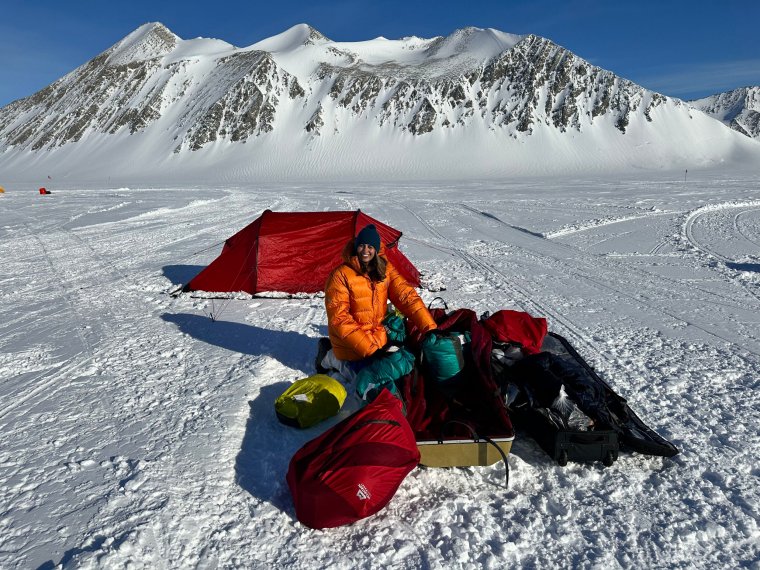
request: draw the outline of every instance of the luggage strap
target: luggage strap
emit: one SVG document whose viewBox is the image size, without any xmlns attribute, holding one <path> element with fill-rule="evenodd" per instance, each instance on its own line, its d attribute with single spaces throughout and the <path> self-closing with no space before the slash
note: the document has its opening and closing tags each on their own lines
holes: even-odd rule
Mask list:
<svg viewBox="0 0 760 570">
<path fill-rule="evenodd" d="M 505 488 L 508 488 L 509 480 L 509 466 L 507 456 L 503 450 L 489 437 L 479 435 L 471 425 L 465 422 L 458 420 L 450 420 L 441 425 L 440 436 L 438 440 L 439 444 L 443 444 L 443 434 L 445 427 L 451 424 L 456 424 L 461 425 L 467 428 L 475 442 L 482 440 L 494 446 L 501 456 L 505 466 Z"/>
<path fill-rule="evenodd" d="M 428 309 L 432 309 L 432 304 L 439 300 L 441 301 L 443 305 L 445 310 L 448 311 L 448 305 L 444 299 L 442 297 L 438 296 L 431 300 L 429 304 L 428 305 Z"/>
</svg>

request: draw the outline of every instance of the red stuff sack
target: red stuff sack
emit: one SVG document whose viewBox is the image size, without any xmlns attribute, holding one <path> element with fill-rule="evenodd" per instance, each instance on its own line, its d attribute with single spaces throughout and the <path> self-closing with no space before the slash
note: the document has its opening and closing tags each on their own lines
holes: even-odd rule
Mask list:
<svg viewBox="0 0 760 570">
<path fill-rule="evenodd" d="M 494 339 L 499 342 L 515 342 L 520 344 L 526 354 L 536 354 L 541 351 L 542 344 L 547 334 L 548 325 L 546 319 L 541 317 L 533 317 L 529 313 L 511 310 L 500 310 L 481 322 Z"/>
<path fill-rule="evenodd" d="M 379 396 L 365 407 L 316 438 L 306 443 L 291 459 L 287 475 L 287 482 L 292 495 L 298 520 L 308 527 L 319 529 L 345 525 L 377 513 L 390 501 L 406 475 L 418 465 L 420 458 L 414 435 L 402 412 L 401 402 L 384 388 Z"/>
</svg>

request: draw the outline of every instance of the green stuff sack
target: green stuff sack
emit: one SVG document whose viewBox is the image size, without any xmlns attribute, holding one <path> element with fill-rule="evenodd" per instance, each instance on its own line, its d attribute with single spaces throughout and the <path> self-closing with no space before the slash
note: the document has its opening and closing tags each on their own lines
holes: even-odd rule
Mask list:
<svg viewBox="0 0 760 570">
<path fill-rule="evenodd" d="M 404 318 L 396 312 L 392 312 L 387 315 L 383 321 L 383 324 L 386 330 L 388 341 L 401 345 L 406 340 L 406 331 Z"/>
<path fill-rule="evenodd" d="M 348 394 L 340 382 L 329 376 L 321 373 L 295 381 L 275 402 L 275 410 L 278 418 L 283 424 L 301 428 L 307 428 L 337 414 L 340 410 Z"/>
<path fill-rule="evenodd" d="M 463 375 L 466 362 L 467 353 L 469 349 L 470 333 L 446 333 L 436 331 L 427 336 L 422 344 L 423 360 L 428 377 L 440 385 L 451 386 L 457 383 Z"/>
</svg>

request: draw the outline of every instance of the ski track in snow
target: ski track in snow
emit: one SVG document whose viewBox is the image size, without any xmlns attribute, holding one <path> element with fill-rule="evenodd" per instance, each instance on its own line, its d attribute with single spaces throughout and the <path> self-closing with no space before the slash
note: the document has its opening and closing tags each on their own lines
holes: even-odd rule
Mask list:
<svg viewBox="0 0 760 570">
<path fill-rule="evenodd" d="M 208 189 L 61 189 L 44 198 L 6 194 L 0 198 L 0 253 L 5 263 L 0 288 L 0 567 L 159 568 L 312 568 L 693 567 L 751 567 L 760 561 L 760 496 L 757 431 L 760 424 L 759 288 L 757 180 L 732 178 L 697 181 L 664 193 L 662 181 L 599 181 L 384 185 L 314 185 Z M 217 256 L 224 240 L 268 209 L 311 211 L 358 208 L 404 231 L 401 247 L 431 281 L 444 283 L 445 292 L 422 291 L 426 302 L 443 295 L 450 307 L 466 306 L 480 313 L 511 307 L 547 317 L 551 329 L 564 334 L 647 423 L 683 451 L 673 460 L 623 453 L 611 469 L 592 463 L 558 467 L 529 439 L 519 434 L 510 457 L 510 489 L 503 489 L 504 467 L 414 470 L 384 511 L 351 526 L 315 532 L 297 522 L 284 479 L 290 457 L 300 446 L 357 408 L 353 394 L 338 417 L 302 432 L 278 424 L 272 402 L 293 380 L 312 373 L 317 338 L 326 334 L 326 316 L 320 296 L 286 299 L 240 297 L 221 300 L 167 295 Z M 603 203 L 593 192 L 606 190 Z"/>
<path fill-rule="evenodd" d="M 744 273 L 757 273 L 760 268 L 760 253 L 758 243 L 753 237 L 752 226 L 739 223 L 739 219 L 758 217 L 760 200 L 745 202 L 733 201 L 705 206 L 697 209 L 689 214 L 683 224 L 683 233 L 685 238 L 692 247 L 709 259 L 722 262 L 721 266 L 728 276 L 732 279 L 750 295 L 760 302 L 760 293 L 753 278 L 748 279 Z M 726 219 L 731 219 L 731 226 L 727 223 Z"/>
<path fill-rule="evenodd" d="M 756 232 L 749 229 L 744 229 L 744 222 L 740 222 L 740 220 L 751 215 L 756 218 L 758 217 L 758 213 L 760 213 L 760 209 L 751 209 L 749 210 L 744 210 L 738 213 L 734 217 L 734 226 L 737 232 L 746 240 L 758 248 L 760 248 L 760 242 L 753 238 Z"/>
<path fill-rule="evenodd" d="M 684 223 L 684 232 L 690 244 L 700 251 L 717 259 L 730 262 L 735 260 L 716 251 L 716 246 L 705 242 L 710 238 L 714 240 L 716 236 L 723 238 L 721 242 L 726 240 L 745 241 L 749 243 L 749 250 L 756 250 L 758 244 L 744 233 L 739 227 L 737 220 L 740 215 L 746 215 L 757 210 L 756 206 L 760 205 L 760 200 L 746 203 L 739 203 L 731 202 L 703 207 L 691 212 Z M 707 240 L 703 241 L 695 236 L 696 228 L 701 225 L 711 225 L 711 231 L 707 233 Z M 721 218 L 732 216 L 733 227 L 725 227 L 725 222 L 721 219 L 716 223 L 710 218 Z M 741 252 L 743 248 L 733 244 L 733 254 L 737 251 Z M 735 209 L 740 209 L 739 213 L 733 214 Z"/>
</svg>

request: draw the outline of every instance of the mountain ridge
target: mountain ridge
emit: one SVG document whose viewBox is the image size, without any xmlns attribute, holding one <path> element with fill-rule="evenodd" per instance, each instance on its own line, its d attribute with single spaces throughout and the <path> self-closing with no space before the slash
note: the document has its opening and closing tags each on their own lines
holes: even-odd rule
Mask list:
<svg viewBox="0 0 760 570">
<path fill-rule="evenodd" d="M 725 124 L 734 130 L 754 139 L 760 139 L 760 86 L 748 86 L 726 92 L 720 93 L 701 99 L 689 101 L 693 106 Z"/>
<path fill-rule="evenodd" d="M 165 56 L 175 48 L 180 38 L 159 22 L 144 24 L 103 53 L 108 54 L 108 63 L 112 65 L 121 65 Z"/>
<path fill-rule="evenodd" d="M 381 172 L 382 155 L 373 149 L 384 141 L 399 141 L 425 160 L 442 150 L 442 159 L 431 158 L 423 171 L 440 167 L 440 162 L 473 151 L 452 146 L 468 140 L 488 171 L 498 172 L 506 150 L 517 144 L 536 146 L 538 137 L 547 141 L 562 135 L 585 139 L 585 146 L 613 145 L 642 149 L 642 137 L 667 141 L 667 125 L 678 123 L 685 149 L 653 153 L 655 168 L 682 162 L 691 152 L 690 162 L 720 163 L 720 153 L 752 152 L 682 101 L 655 93 L 593 65 L 544 37 L 470 27 L 428 40 L 412 36 L 398 40 L 377 39 L 360 42 L 334 42 L 307 24 L 297 24 L 282 33 L 242 48 L 214 39 L 182 40 L 159 22 L 144 24 L 102 53 L 39 92 L 0 109 L 0 164 L 21 172 L 26 164 L 44 162 L 52 168 L 64 153 L 72 169 L 93 170 L 82 155 L 94 148 L 108 162 L 107 153 L 141 156 L 143 169 L 158 171 L 168 164 L 195 162 L 191 157 L 201 151 L 209 165 L 228 163 L 227 154 L 270 160 L 270 170 L 257 166 L 234 166 L 236 171 L 266 171 L 274 177 L 281 158 L 269 159 L 288 149 L 313 164 L 317 156 L 342 164 L 334 175 L 355 168 Z M 566 147 L 572 160 L 600 169 L 593 156 L 584 158 L 565 141 L 546 142 L 548 154 Z M 639 169 L 650 153 L 638 150 L 639 157 L 610 156 L 610 163 Z M 338 152 L 356 152 L 366 164 L 349 167 Z M 721 139 L 724 147 L 711 149 L 701 138 Z M 401 171 L 420 172 L 416 165 L 401 164 Z M 257 149 L 242 152 L 238 146 L 248 143 Z M 507 167 L 514 172 L 527 169 L 513 164 Z M 320 173 L 329 170 L 330 162 L 319 167 Z M 613 133 L 629 137 L 619 141 Z"/>
</svg>

